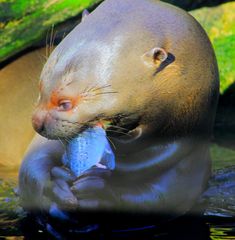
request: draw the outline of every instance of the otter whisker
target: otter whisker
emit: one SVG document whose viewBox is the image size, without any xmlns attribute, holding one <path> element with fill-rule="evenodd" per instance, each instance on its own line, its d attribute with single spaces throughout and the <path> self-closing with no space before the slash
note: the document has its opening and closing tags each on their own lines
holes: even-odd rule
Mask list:
<svg viewBox="0 0 235 240">
<path fill-rule="evenodd" d="M 52 51 L 54 46 L 55 38 L 56 40 L 57 31 L 55 31 L 52 42 L 51 49 L 51 53 Z"/>
<path fill-rule="evenodd" d="M 82 94 L 87 93 L 88 87 L 87 85 L 81 93 Z"/>
<path fill-rule="evenodd" d="M 84 93 L 88 93 L 92 91 L 96 91 L 110 87 L 111 87 L 111 84 L 107 84 L 102 86 L 98 86 L 98 84 L 96 84 L 96 85 L 91 87 L 87 89 L 86 87 L 83 92 Z"/>
<path fill-rule="evenodd" d="M 67 142 L 70 142 L 73 138 L 69 136 L 66 137 Z"/>
<path fill-rule="evenodd" d="M 43 53 L 36 52 L 36 54 L 38 58 L 42 64 L 43 65 L 44 65 L 47 59 L 46 55 L 42 54 Z"/>
<path fill-rule="evenodd" d="M 85 88 L 85 90 L 83 91 L 83 93 L 88 93 L 93 90 L 92 89 L 96 88 L 98 86 L 98 84 L 95 85 L 95 86 L 92 86 L 89 88 L 87 87 L 87 88 Z M 88 89 L 87 88 L 88 88 Z"/>
<path fill-rule="evenodd" d="M 46 50 L 45 48 L 46 52 L 46 58 L 48 59 L 49 56 L 48 51 L 48 45 L 49 47 L 48 42 L 48 36 L 49 30 L 47 30 L 46 37 Z"/>
<path fill-rule="evenodd" d="M 114 128 L 122 130 L 129 131 L 129 129 L 119 126 L 115 125 L 111 125 L 112 128 Z"/>
<path fill-rule="evenodd" d="M 111 94 L 115 94 L 119 92 L 113 91 L 109 91 L 111 92 L 106 92 L 96 93 L 92 95 L 93 97 L 98 95 Z"/>
<path fill-rule="evenodd" d="M 106 129 L 107 132 L 109 132 L 113 133 L 111 132 L 116 133 L 128 136 L 130 137 L 131 135 L 127 133 L 123 132 L 116 131 L 114 130 Z"/>
<path fill-rule="evenodd" d="M 103 89 L 110 87 L 111 87 L 111 84 L 107 84 L 107 85 L 102 86 L 94 88 L 94 89 L 91 90 L 94 91 L 95 91 Z"/>
<path fill-rule="evenodd" d="M 49 47 L 49 54 L 51 54 L 52 50 L 53 39 L 54 29 L 54 25 L 53 23 L 50 36 Z"/>
<path fill-rule="evenodd" d="M 60 142 L 64 149 L 65 151 L 66 149 L 65 144 L 63 142 L 60 138 L 59 136 L 58 138 L 59 142 Z"/>
<path fill-rule="evenodd" d="M 112 141 L 108 136 L 106 136 L 108 140 L 111 144 L 116 151 L 116 146 L 115 145 Z"/>
<path fill-rule="evenodd" d="M 62 41 L 66 36 L 67 35 L 66 32 L 64 32 L 62 37 Z"/>
</svg>

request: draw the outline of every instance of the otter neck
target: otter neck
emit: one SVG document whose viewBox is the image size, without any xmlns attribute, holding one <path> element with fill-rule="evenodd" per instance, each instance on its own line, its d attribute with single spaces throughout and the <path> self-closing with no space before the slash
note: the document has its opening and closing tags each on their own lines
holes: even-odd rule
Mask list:
<svg viewBox="0 0 235 240">
<path fill-rule="evenodd" d="M 162 143 L 157 142 L 153 142 L 146 147 L 138 146 L 135 143 L 135 147 L 132 143 L 122 145 L 122 144 L 117 145 L 115 152 L 117 163 L 117 170 L 126 172 L 137 172 L 145 170 L 152 171 L 153 166 L 156 172 L 158 168 L 162 171 L 165 167 L 167 169 L 173 165 L 174 165 L 191 155 L 195 158 L 194 156 L 200 157 L 200 160 L 205 158 L 204 157 L 208 155 L 204 153 L 208 151 L 209 142 L 204 140 L 199 141 L 195 139 L 183 138 Z"/>
</svg>

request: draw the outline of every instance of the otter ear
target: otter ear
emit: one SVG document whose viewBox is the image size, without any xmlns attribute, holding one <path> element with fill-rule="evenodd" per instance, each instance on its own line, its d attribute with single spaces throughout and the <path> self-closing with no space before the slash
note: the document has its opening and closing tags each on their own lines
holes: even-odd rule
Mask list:
<svg viewBox="0 0 235 240">
<path fill-rule="evenodd" d="M 162 48 L 156 47 L 145 53 L 142 57 L 144 64 L 150 67 L 155 67 L 153 68 L 159 67 L 162 63 L 166 61 L 168 57 L 168 53 Z"/>
<path fill-rule="evenodd" d="M 82 13 L 82 20 L 80 21 L 84 21 L 87 16 L 89 15 L 89 11 L 86 9 L 84 9 Z"/>
</svg>

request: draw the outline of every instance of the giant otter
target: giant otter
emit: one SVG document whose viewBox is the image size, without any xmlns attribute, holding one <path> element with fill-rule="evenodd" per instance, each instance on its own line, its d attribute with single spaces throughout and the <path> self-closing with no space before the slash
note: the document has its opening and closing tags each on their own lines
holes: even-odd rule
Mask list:
<svg viewBox="0 0 235 240">
<path fill-rule="evenodd" d="M 218 69 L 213 49 L 204 31 L 194 18 L 182 10 L 160 1 L 144 0 L 106 0 L 68 35 L 53 51 L 43 69 L 40 82 L 40 96 L 32 118 L 33 126 L 38 133 L 25 156 L 19 174 L 19 191 L 24 206 L 44 208 L 52 203 L 48 200 L 48 194 L 61 208 L 69 206 L 76 210 L 117 210 L 131 212 L 173 213 L 175 215 L 181 215 L 190 209 L 195 201 L 205 188 L 210 174 L 209 144 L 212 131 L 219 90 Z M 108 122 L 105 129 L 112 142 L 116 160 L 116 167 L 114 171 L 93 167 L 78 178 L 74 178 L 68 170 L 61 167 L 60 158 L 64 151 L 62 141 L 67 140 L 87 128 L 103 122 Z"/>
</svg>

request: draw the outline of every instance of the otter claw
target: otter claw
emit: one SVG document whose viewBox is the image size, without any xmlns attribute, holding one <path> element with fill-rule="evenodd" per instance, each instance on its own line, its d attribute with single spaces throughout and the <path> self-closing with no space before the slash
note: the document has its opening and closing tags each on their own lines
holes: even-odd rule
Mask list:
<svg viewBox="0 0 235 240">
<path fill-rule="evenodd" d="M 53 167 L 51 171 L 51 174 L 53 178 L 58 179 L 62 179 L 67 182 L 72 182 L 76 180 L 76 177 L 72 174 L 70 170 L 64 167 Z"/>
<path fill-rule="evenodd" d="M 62 205 L 70 207 L 72 206 L 76 207 L 78 202 L 77 203 L 77 198 L 75 197 L 71 191 L 69 186 L 63 179 L 57 180 L 59 179 L 55 180 L 53 189 L 52 189 L 54 196 Z"/>
</svg>

